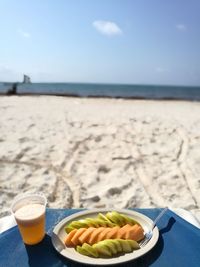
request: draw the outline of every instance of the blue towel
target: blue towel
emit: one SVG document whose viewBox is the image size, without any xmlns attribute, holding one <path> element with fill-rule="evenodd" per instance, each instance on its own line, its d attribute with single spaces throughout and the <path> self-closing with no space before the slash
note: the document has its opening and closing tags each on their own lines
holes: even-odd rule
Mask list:
<svg viewBox="0 0 200 267">
<path fill-rule="evenodd" d="M 200 267 L 200 230 L 184 220 L 171 211 L 169 210 L 161 219 L 158 224 L 160 234 L 158 242 L 152 250 L 140 258 L 126 263 L 117 265 L 120 267 L 146 267 L 150 266 L 155 267 Z M 57 223 L 65 217 L 81 210 L 74 209 L 70 210 L 66 209 L 47 209 L 46 220 L 46 225 L 47 233 L 44 239 L 40 244 L 33 246 L 27 246 L 23 244 L 20 234 L 16 226 L 1 234 L 0 237 L 0 267 L 65 267 L 63 266 L 72 267 L 76 267 L 85 266 L 85 265 L 68 260 L 59 254 L 52 245 L 51 240 L 51 234 L 52 230 Z M 134 209 L 153 219 L 159 214 L 160 209 Z"/>
</svg>

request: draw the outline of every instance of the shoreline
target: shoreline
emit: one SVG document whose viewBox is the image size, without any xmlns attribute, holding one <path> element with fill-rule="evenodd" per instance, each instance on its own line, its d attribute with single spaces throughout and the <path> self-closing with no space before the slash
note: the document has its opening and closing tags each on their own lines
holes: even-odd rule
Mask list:
<svg viewBox="0 0 200 267">
<path fill-rule="evenodd" d="M 174 208 L 183 208 L 191 212 L 200 220 L 200 184 L 198 176 L 200 169 L 199 163 L 200 155 L 200 103 L 195 101 L 143 100 L 99 98 L 88 98 L 34 95 L 35 96 L 23 96 L 6 96 L 0 97 L 0 111 L 3 115 L 0 119 L 0 160 L 1 166 L 0 187 L 1 195 L 0 206 L 1 210 L 0 217 L 7 214 L 13 197 L 20 192 L 27 191 L 41 191 L 47 196 L 50 207 L 61 208 L 73 207 L 94 208 L 126 208 L 131 207 L 144 208 L 168 206 Z"/>
<path fill-rule="evenodd" d="M 42 95 L 46 96 L 50 95 L 57 96 L 69 97 L 92 98 L 97 98 L 120 99 L 124 99 L 155 100 L 175 100 L 200 101 L 200 86 L 162 85 L 158 85 L 148 84 L 144 85 L 140 84 L 117 84 L 95 83 L 22 83 L 18 82 L 12 83 L 4 83 L 0 82 L 0 95 L 20 95 L 25 96 Z"/>
<path fill-rule="evenodd" d="M 85 95 L 71 94 L 62 94 L 48 93 L 42 94 L 44 93 L 10 93 L 12 94 L 2 93 L 0 91 L 0 97 L 16 96 L 23 97 L 37 97 L 44 96 L 42 97 L 48 96 L 46 97 L 50 96 L 71 98 L 90 99 L 108 99 L 119 100 L 117 99 L 126 100 L 144 100 L 149 101 L 147 100 L 154 101 L 172 101 L 183 102 L 181 101 L 188 102 L 200 102 L 200 99 L 190 98 L 192 99 L 186 99 L 167 97 L 156 97 L 158 98 L 152 97 L 143 97 L 139 96 L 129 97 L 123 96 L 125 97 L 117 96 L 113 96 L 93 95 L 83 96 Z"/>
</svg>

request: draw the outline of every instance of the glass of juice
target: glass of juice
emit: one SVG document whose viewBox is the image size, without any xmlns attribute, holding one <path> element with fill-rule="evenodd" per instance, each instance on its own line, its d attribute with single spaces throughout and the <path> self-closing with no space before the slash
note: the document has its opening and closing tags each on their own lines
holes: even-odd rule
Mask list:
<svg viewBox="0 0 200 267">
<path fill-rule="evenodd" d="M 24 243 L 28 245 L 33 245 L 39 243 L 44 238 L 45 234 L 45 214 L 47 201 L 45 196 L 41 194 L 29 194 L 25 193 L 18 196 L 14 199 L 13 203 L 11 208 L 15 218 Z"/>
</svg>

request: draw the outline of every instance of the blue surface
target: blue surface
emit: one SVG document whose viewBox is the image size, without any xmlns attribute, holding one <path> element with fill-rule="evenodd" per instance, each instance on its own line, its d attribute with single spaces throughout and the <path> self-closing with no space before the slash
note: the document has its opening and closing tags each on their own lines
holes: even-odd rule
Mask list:
<svg viewBox="0 0 200 267">
<path fill-rule="evenodd" d="M 158 242 L 154 248 L 144 256 L 134 261 L 117 265 L 120 267 L 130 266 L 135 267 L 145 267 L 149 266 L 156 267 L 200 267 L 200 230 L 187 222 L 169 210 L 158 223 L 160 234 Z M 17 226 L 7 231 L 0 235 L 0 267 L 48 267 L 61 267 L 65 266 L 72 267 L 76 267 L 85 266 L 85 265 L 73 262 L 64 258 L 56 252 L 51 243 L 51 234 L 52 230 L 57 223 L 65 217 L 81 210 L 47 209 L 46 226 L 47 233 L 44 239 L 40 244 L 33 246 L 25 246 L 23 243 L 19 232 Z M 157 216 L 161 209 L 134 209 L 153 219 Z"/>
<path fill-rule="evenodd" d="M 156 85 L 142 85 L 115 84 L 106 84 L 84 83 L 35 83 L 25 84 L 19 83 L 17 86 L 17 94 L 35 94 L 66 95 L 86 97 L 109 97 L 132 98 L 157 99 L 176 99 L 195 100 L 200 101 L 200 86 L 178 86 Z"/>
<path fill-rule="evenodd" d="M 6 83 L 2 82 L 0 82 L 0 95 L 3 94 L 7 94 L 11 89 L 12 91 L 13 85 L 13 83 L 4 82 Z"/>
</svg>

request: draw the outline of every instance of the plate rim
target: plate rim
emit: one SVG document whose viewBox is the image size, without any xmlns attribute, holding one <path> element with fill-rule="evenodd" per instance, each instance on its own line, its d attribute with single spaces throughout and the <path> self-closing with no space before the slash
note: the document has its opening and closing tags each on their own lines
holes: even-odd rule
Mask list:
<svg viewBox="0 0 200 267">
<path fill-rule="evenodd" d="M 74 257 L 66 256 L 66 254 L 62 253 L 66 248 L 61 251 L 57 248 L 52 237 L 51 238 L 51 239 L 53 246 L 58 253 L 64 257 L 73 261 L 84 264 L 90 265 L 94 265 L 94 264 L 98 266 L 114 265 L 127 262 L 138 258 L 143 256 L 153 248 L 156 244 L 158 240 L 159 236 L 159 231 L 157 226 L 155 226 L 153 230 L 153 237 L 144 248 L 141 248 L 143 251 L 145 247 L 147 249 L 142 254 L 135 257 L 127 257 L 128 253 L 124 255 L 126 255 L 126 257 L 118 261 L 117 262 L 117 258 L 114 258 L 106 259 L 101 258 L 101 263 L 100 260 L 98 263 L 98 258 L 87 257 L 87 261 L 84 261 L 78 258 L 79 257 Z M 92 214 L 94 214 L 103 213 L 111 211 L 116 211 L 131 216 L 138 216 L 149 224 L 152 224 L 153 222 L 150 218 L 142 213 L 139 212 L 131 209 L 125 209 L 105 208 L 98 208 L 94 209 L 86 209 L 78 211 L 64 218 L 58 223 L 57 223 L 53 229 L 52 233 L 58 237 L 59 232 L 64 226 L 68 222 L 75 219 L 75 218 L 85 216 Z M 63 242 L 63 246 L 65 246 L 64 244 Z M 83 255 L 79 256 L 82 257 Z"/>
</svg>

